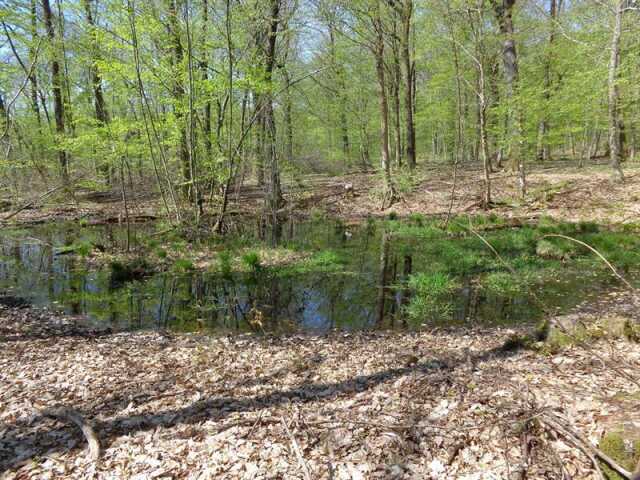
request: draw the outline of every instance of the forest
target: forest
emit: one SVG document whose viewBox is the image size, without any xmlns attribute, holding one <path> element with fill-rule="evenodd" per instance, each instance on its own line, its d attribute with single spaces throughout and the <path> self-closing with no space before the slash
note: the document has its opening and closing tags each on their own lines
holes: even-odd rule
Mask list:
<svg viewBox="0 0 640 480">
<path fill-rule="evenodd" d="M 0 479 L 48 478 L 409 479 L 640 479 L 640 1 L 629 0 L 0 0 Z"/>
</svg>

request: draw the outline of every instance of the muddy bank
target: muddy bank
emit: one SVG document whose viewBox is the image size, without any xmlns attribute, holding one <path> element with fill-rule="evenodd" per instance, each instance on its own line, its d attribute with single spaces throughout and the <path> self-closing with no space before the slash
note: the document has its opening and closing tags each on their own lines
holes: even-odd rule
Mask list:
<svg viewBox="0 0 640 480">
<path fill-rule="evenodd" d="M 0 307 L 0 376 L 1 390 L 0 465 L 4 478 L 364 478 L 517 478 L 526 469 L 528 478 L 561 478 L 563 470 L 573 478 L 597 478 L 593 463 L 566 438 L 541 420 L 553 417 L 597 446 L 605 433 L 638 420 L 636 375 L 640 366 L 640 346 L 606 334 L 589 346 L 570 345 L 555 354 L 501 348 L 517 332 L 512 329 L 440 329 L 411 333 L 332 333 L 320 336 L 208 336 L 83 330 L 73 319 L 27 308 Z M 51 409 L 70 409 L 92 426 L 101 444 L 99 461 L 91 460 L 84 437 L 73 423 L 47 416 Z M 610 301 L 628 304 L 627 293 Z"/>
</svg>

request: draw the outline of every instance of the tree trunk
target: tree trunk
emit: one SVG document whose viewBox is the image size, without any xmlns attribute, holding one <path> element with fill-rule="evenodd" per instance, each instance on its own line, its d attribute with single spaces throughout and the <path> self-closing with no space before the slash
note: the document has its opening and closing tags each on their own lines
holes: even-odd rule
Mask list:
<svg viewBox="0 0 640 480">
<path fill-rule="evenodd" d="M 389 135 L 388 104 L 384 62 L 385 48 L 384 34 L 381 16 L 380 15 L 380 6 L 378 3 L 376 11 L 376 15 L 373 19 L 375 34 L 376 35 L 374 49 L 376 69 L 379 91 L 379 104 L 381 120 L 380 138 L 381 150 L 381 167 L 383 172 L 384 184 L 383 200 L 381 207 L 384 209 L 390 207 L 396 200 L 396 195 L 394 187 L 392 183 L 390 166 L 389 143 Z"/>
<path fill-rule="evenodd" d="M 624 181 L 624 175 L 621 167 L 622 155 L 619 103 L 619 88 L 618 83 L 620 56 L 620 48 L 622 28 L 622 17 L 626 0 L 619 0 L 616 5 L 615 20 L 612 36 L 611 45 L 611 54 L 608 72 L 608 103 L 609 125 L 609 146 L 610 164 L 613 171 L 613 177 L 614 181 Z"/>
<path fill-rule="evenodd" d="M 523 137 L 521 111 L 518 98 L 518 80 L 519 74 L 517 50 L 514 35 L 513 10 L 516 0 L 491 0 L 499 24 L 500 32 L 503 37 L 503 46 L 502 51 L 504 75 L 507 88 L 508 114 L 508 136 L 516 138 L 517 147 L 513 160 L 518 173 L 518 178 L 521 197 L 525 198 L 527 186 L 526 182 L 524 141 Z"/>
<path fill-rule="evenodd" d="M 281 0 L 270 0 L 270 13 L 265 52 L 265 77 L 267 88 L 267 92 L 264 99 L 264 119 L 266 147 L 265 158 L 269 173 L 269 178 L 266 201 L 273 218 L 273 223 L 272 228 L 276 227 L 276 213 L 283 201 L 281 190 L 276 140 L 277 141 L 275 118 L 273 106 L 273 74 L 275 63 L 276 44 L 277 40 L 280 18 Z"/>
<path fill-rule="evenodd" d="M 37 11 L 36 0 L 30 0 L 30 10 L 31 32 L 31 45 L 29 49 L 29 57 L 31 64 L 36 60 L 34 48 L 37 42 L 38 37 L 37 26 Z M 41 118 L 38 97 L 38 84 L 36 70 L 34 67 L 29 79 L 31 87 L 31 92 L 30 92 L 32 107 L 39 127 L 41 124 Z"/>
<path fill-rule="evenodd" d="M 331 59 L 335 73 L 335 77 L 338 93 L 337 97 L 339 113 L 339 121 L 342 144 L 342 149 L 344 157 L 344 164 L 347 165 L 350 157 L 350 143 L 346 107 L 347 102 L 346 93 L 346 88 L 343 68 L 338 60 L 337 56 L 335 40 L 335 23 L 333 17 L 328 20 L 330 47 L 330 51 Z"/>
<path fill-rule="evenodd" d="M 208 11 L 208 0 L 203 0 L 202 9 L 202 35 L 203 33 L 202 59 L 200 65 L 203 81 L 207 82 L 209 77 L 208 74 L 208 54 L 206 44 L 206 40 L 208 32 L 208 24 L 209 20 Z M 212 133 L 211 122 L 212 108 L 210 96 L 208 94 L 204 105 L 203 118 L 203 127 L 205 150 L 209 159 L 212 157 L 212 148 L 211 131 Z"/>
<path fill-rule="evenodd" d="M 550 160 L 550 147 L 548 139 L 549 131 L 549 113 L 552 83 L 553 51 L 556 29 L 556 25 L 558 14 L 558 4 L 557 0 L 550 0 L 550 6 L 549 15 L 551 24 L 550 29 L 548 45 L 548 51 L 545 62 L 544 83 L 544 109 L 543 118 L 540 124 L 539 131 L 538 159 L 541 161 L 546 161 Z"/>
<path fill-rule="evenodd" d="M 96 37 L 95 24 L 91 9 L 92 0 L 83 0 L 83 4 L 86 18 L 92 38 L 92 56 L 90 70 L 91 83 L 93 88 L 95 113 L 97 122 L 99 126 L 106 126 L 109 121 L 109 117 L 104 98 L 102 86 L 102 79 L 97 65 L 97 61 L 99 56 L 99 45 Z M 100 173 L 110 182 L 110 168 L 108 164 L 102 164 L 99 168 Z"/>
<path fill-rule="evenodd" d="M 185 90 L 180 73 L 184 57 L 178 20 L 178 9 L 180 0 L 168 0 L 168 27 L 171 40 L 173 72 L 174 80 L 173 89 L 174 103 L 174 113 L 180 134 L 180 139 L 178 149 L 178 156 L 182 171 L 185 184 L 182 190 L 184 196 L 191 199 L 192 188 L 191 167 L 189 157 L 189 151 L 186 124 L 182 107 L 184 102 Z"/>
<path fill-rule="evenodd" d="M 402 8 L 401 54 L 405 72 L 405 111 L 406 147 L 407 163 L 410 169 L 414 169 L 416 165 L 416 146 L 414 116 L 414 107 L 413 62 L 411 56 L 410 45 L 411 25 L 413 13 L 413 0 L 404 0 Z"/>
<path fill-rule="evenodd" d="M 394 131 L 394 149 L 395 163 L 396 167 L 402 167 L 402 146 L 400 97 L 401 93 L 401 80 L 402 82 L 401 72 L 399 46 L 397 40 L 397 23 L 394 18 L 394 29 L 392 42 L 393 52 L 393 78 L 391 92 L 393 97 Z"/>
<path fill-rule="evenodd" d="M 62 81 L 59 62 L 57 57 L 58 53 L 55 47 L 56 43 L 55 27 L 54 26 L 52 13 L 49 0 L 42 0 L 43 16 L 48 38 L 50 43 L 53 47 L 53 51 L 51 54 L 51 65 L 52 89 L 54 100 L 54 111 L 56 130 L 58 137 L 58 142 L 62 141 L 65 134 L 65 114 L 62 89 Z M 58 157 L 64 184 L 69 181 L 68 159 L 66 150 L 62 147 L 58 146 Z"/>
</svg>

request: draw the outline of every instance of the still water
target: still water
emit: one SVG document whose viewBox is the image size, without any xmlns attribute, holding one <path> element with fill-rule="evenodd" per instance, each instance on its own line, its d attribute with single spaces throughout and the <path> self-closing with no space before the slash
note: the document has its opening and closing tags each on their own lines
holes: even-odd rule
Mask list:
<svg viewBox="0 0 640 480">
<path fill-rule="evenodd" d="M 346 227 L 337 221 L 287 222 L 276 235 L 266 234 L 258 226 L 246 225 L 219 245 L 262 245 L 276 241 L 279 246 L 301 251 L 330 251 L 342 260 L 338 269 L 306 269 L 284 272 L 277 268 L 264 268 L 250 272 L 232 272 L 229 276 L 214 272 L 158 273 L 144 280 L 114 285 L 109 266 L 93 268 L 83 256 L 62 253 L 64 245 L 85 241 L 109 252 L 124 248 L 126 233 L 119 225 L 83 226 L 66 223 L 0 232 L 0 294 L 24 298 L 34 305 L 77 315 L 92 326 L 119 330 L 163 328 L 184 331 L 205 330 L 219 332 L 262 330 L 274 332 L 295 331 L 325 331 L 330 329 L 417 328 L 425 324 L 513 324 L 536 321 L 543 315 L 531 293 L 507 296 L 490 294 L 477 286 L 478 272 L 469 272 L 460 278 L 459 288 L 445 299 L 446 308 L 438 309 L 427 318 L 409 321 L 403 310 L 412 297 L 406 283 L 409 275 L 425 269 L 439 257 L 418 238 L 397 238 L 386 234 L 383 225 L 370 224 Z M 534 293 L 548 306 L 562 312 L 597 292 L 598 286 L 606 285 L 607 279 L 594 276 L 587 292 L 580 277 L 569 271 L 562 277 L 547 281 Z M 153 229 L 153 225 L 136 226 L 139 239 Z"/>
</svg>

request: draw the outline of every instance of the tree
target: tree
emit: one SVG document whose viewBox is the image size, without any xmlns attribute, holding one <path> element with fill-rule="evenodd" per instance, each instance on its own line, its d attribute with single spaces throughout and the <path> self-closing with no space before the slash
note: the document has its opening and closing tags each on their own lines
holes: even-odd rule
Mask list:
<svg viewBox="0 0 640 480">
<path fill-rule="evenodd" d="M 96 34 L 96 26 L 94 22 L 92 11 L 91 0 L 83 0 L 83 4 L 86 18 L 92 40 L 90 74 L 91 81 L 94 97 L 95 116 L 99 126 L 103 127 L 107 125 L 109 121 L 109 114 L 105 103 L 102 84 L 102 80 L 98 66 L 99 54 L 99 45 Z M 102 164 L 100 171 L 109 181 L 109 164 Z"/>
<path fill-rule="evenodd" d="M 513 20 L 513 12 L 516 0 L 491 0 L 498 23 L 503 43 L 502 51 L 504 79 L 507 87 L 508 117 L 508 127 L 507 132 L 510 138 L 515 138 L 518 146 L 514 160 L 518 172 L 519 184 L 522 197 L 526 196 L 527 184 L 526 186 L 525 157 L 522 127 L 522 119 L 518 96 L 519 69 Z"/>
<path fill-rule="evenodd" d="M 54 110 L 56 130 L 58 136 L 57 143 L 64 142 L 65 128 L 65 106 L 63 101 L 62 82 L 60 67 L 56 45 L 58 44 L 56 37 L 52 13 L 49 0 L 42 0 L 44 22 L 52 51 L 50 53 L 51 60 L 50 61 L 51 79 L 54 102 Z M 59 163 L 64 183 L 68 183 L 69 179 L 68 160 L 67 153 L 64 146 L 57 145 Z"/>
<path fill-rule="evenodd" d="M 609 140 L 610 163 L 613 171 L 613 177 L 615 181 L 624 181 L 624 175 L 621 166 L 624 145 L 622 139 L 622 133 L 620 111 L 619 74 L 620 58 L 620 46 L 621 42 L 623 14 L 627 11 L 632 8 L 633 1 L 627 0 L 616 0 L 614 8 L 614 25 L 612 30 L 610 59 L 608 70 L 608 88 Z"/>
</svg>

